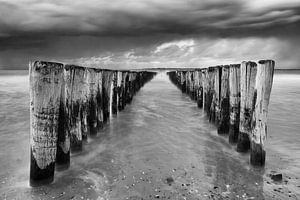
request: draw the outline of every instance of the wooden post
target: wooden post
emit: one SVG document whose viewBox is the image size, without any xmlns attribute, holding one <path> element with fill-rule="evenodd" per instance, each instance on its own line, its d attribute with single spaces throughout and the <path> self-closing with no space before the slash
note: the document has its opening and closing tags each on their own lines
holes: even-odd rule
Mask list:
<svg viewBox="0 0 300 200">
<path fill-rule="evenodd" d="M 118 111 L 123 110 L 121 109 L 122 93 L 122 83 L 123 85 L 122 73 L 123 72 L 119 71 L 117 73 L 117 107 Z"/>
<path fill-rule="evenodd" d="M 30 86 L 30 140 L 31 152 L 30 175 L 30 186 L 37 186 L 43 184 L 51 183 L 54 178 L 54 173 L 56 156 L 59 118 L 59 114 L 61 97 L 61 90 L 63 79 L 63 65 L 58 63 L 40 62 L 35 62 L 29 66 Z"/>
<path fill-rule="evenodd" d="M 103 122 L 106 123 L 110 117 L 111 105 L 111 96 L 112 80 L 113 72 L 109 70 L 105 70 L 103 71 L 102 84 L 102 88 L 103 108 Z"/>
<path fill-rule="evenodd" d="M 265 164 L 265 157 L 266 153 L 265 152 L 264 143 L 266 139 L 267 129 L 267 117 L 269 101 L 272 87 L 275 61 L 269 60 L 260 60 L 257 70 L 256 82 L 255 86 L 254 97 L 256 97 L 254 102 L 255 108 L 253 115 L 253 119 L 252 124 L 253 129 L 250 138 L 251 143 L 250 158 L 250 162 L 252 165 L 261 166 Z"/>
<path fill-rule="evenodd" d="M 121 72 L 122 74 L 122 78 L 119 94 L 119 103 L 118 108 L 120 111 L 124 109 L 125 105 L 125 90 L 126 86 L 125 88 L 126 80 L 126 72 Z"/>
<path fill-rule="evenodd" d="M 71 65 L 66 65 L 65 67 L 66 81 L 66 93 L 67 97 L 66 104 L 67 106 L 68 130 L 70 133 L 71 152 L 81 151 L 82 149 L 82 145 L 81 114 L 81 110 L 83 103 L 83 82 L 85 72 L 85 68 L 83 67 Z"/>
<path fill-rule="evenodd" d="M 181 71 L 181 89 L 183 93 L 184 93 L 188 92 L 186 90 L 187 79 L 186 81 L 186 73 L 188 72 L 184 71 Z"/>
<path fill-rule="evenodd" d="M 190 86 L 190 96 L 192 100 L 196 100 L 195 91 L 195 71 L 190 71 L 190 81 L 191 79 Z"/>
<path fill-rule="evenodd" d="M 233 64 L 235 65 L 230 65 L 229 72 L 229 89 L 230 99 L 229 97 L 230 105 L 230 115 L 229 134 L 229 142 L 232 143 L 236 143 L 238 139 L 239 129 L 239 124 L 240 96 L 240 65 L 238 64 Z"/>
<path fill-rule="evenodd" d="M 207 114 L 209 121 L 212 121 L 214 112 L 213 98 L 214 92 L 214 67 L 209 67 L 208 70 L 208 86 L 207 99 L 206 103 L 207 101 Z"/>
<path fill-rule="evenodd" d="M 203 106 L 202 106 L 205 112 L 206 112 L 208 108 L 207 107 L 208 89 L 208 71 L 206 68 L 202 70 L 202 77 L 203 93 Z"/>
<path fill-rule="evenodd" d="M 64 73 L 63 74 L 63 78 L 61 91 L 61 95 L 59 115 L 58 134 L 57 144 L 56 165 L 56 169 L 59 170 L 63 170 L 68 168 L 70 164 L 70 137 L 68 129 L 67 110 L 66 112 L 67 107 L 66 102 L 66 92 L 65 81 L 66 83 L 65 69 L 63 69 Z"/>
<path fill-rule="evenodd" d="M 196 92 L 197 106 L 200 108 L 204 107 L 203 106 L 203 89 L 202 72 L 201 70 L 197 70 L 196 76 L 197 80 L 197 87 Z"/>
<path fill-rule="evenodd" d="M 249 137 L 251 133 L 252 129 L 251 124 L 252 124 L 252 120 L 254 108 L 253 102 L 254 100 L 254 93 L 256 78 L 257 68 L 257 64 L 254 62 L 244 62 L 246 61 L 242 62 L 240 70 L 241 70 L 240 91 L 241 91 L 240 112 L 239 137 L 238 135 L 237 151 L 240 152 L 247 152 L 250 148 L 250 141 Z"/>
<path fill-rule="evenodd" d="M 95 76 L 96 80 L 95 84 L 96 86 L 96 111 L 97 129 L 97 134 L 99 130 L 103 128 L 104 121 L 103 118 L 103 85 L 102 87 L 103 81 L 103 73 L 102 69 L 94 69 L 94 70 L 96 74 Z"/>
<path fill-rule="evenodd" d="M 221 68 L 220 66 L 216 66 L 214 69 L 214 93 L 213 100 L 214 112 L 214 116 L 213 120 L 218 126 L 220 119 L 220 99 L 221 77 L 221 72 L 222 74 Z"/>
<path fill-rule="evenodd" d="M 229 115 L 229 106 L 230 108 L 229 99 L 229 67 L 227 64 L 226 66 L 222 66 L 221 80 L 221 84 L 220 103 L 220 119 L 218 127 L 218 134 L 228 134 L 229 132 L 229 120 L 230 122 Z"/>
<path fill-rule="evenodd" d="M 79 80 L 81 80 L 80 84 L 81 86 L 80 99 L 81 103 L 80 108 L 81 129 L 82 136 L 82 140 L 86 141 L 87 140 L 89 128 L 88 121 L 89 103 L 88 104 L 89 98 L 88 100 L 89 92 L 89 85 L 88 72 L 88 68 L 84 68 L 83 76 L 84 77 Z"/>
<path fill-rule="evenodd" d="M 97 73 L 94 68 L 89 68 L 86 70 L 88 82 L 88 118 L 87 116 L 89 134 L 92 136 L 96 135 L 97 133 L 97 129 L 98 125 L 97 120 L 97 98 L 98 86 L 97 84 L 98 80 Z"/>
<path fill-rule="evenodd" d="M 118 72 L 116 71 L 113 72 L 112 88 L 112 114 L 117 114 L 118 110 Z"/>
</svg>

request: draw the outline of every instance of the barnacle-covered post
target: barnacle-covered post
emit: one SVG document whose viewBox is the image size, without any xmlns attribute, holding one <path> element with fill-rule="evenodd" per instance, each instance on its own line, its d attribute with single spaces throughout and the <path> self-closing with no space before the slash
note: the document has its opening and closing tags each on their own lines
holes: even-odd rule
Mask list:
<svg viewBox="0 0 300 200">
<path fill-rule="evenodd" d="M 250 163 L 253 165 L 260 166 L 264 165 L 265 161 L 265 154 L 266 156 L 264 144 L 266 139 L 267 131 L 267 120 L 268 108 L 273 80 L 274 68 L 275 62 L 271 60 L 260 60 L 257 69 L 256 81 L 254 94 L 255 98 L 255 107 L 253 115 L 252 124 L 253 129 L 250 138 L 251 145 L 250 156 Z"/>
<path fill-rule="evenodd" d="M 58 127 L 61 96 L 61 88 L 64 80 L 63 75 L 63 65 L 58 63 L 41 62 L 37 61 L 38 62 L 31 63 L 29 67 L 30 85 L 30 144 L 31 148 L 30 179 L 30 186 L 37 186 L 41 184 L 51 183 L 54 178 L 55 163 L 56 157 L 57 147 Z"/>
</svg>

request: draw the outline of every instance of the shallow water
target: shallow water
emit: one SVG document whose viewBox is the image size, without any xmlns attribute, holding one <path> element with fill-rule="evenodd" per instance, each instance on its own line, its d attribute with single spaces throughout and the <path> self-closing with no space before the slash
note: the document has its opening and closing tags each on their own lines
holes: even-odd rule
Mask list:
<svg viewBox="0 0 300 200">
<path fill-rule="evenodd" d="M 273 87 L 269 109 L 267 152 L 267 159 L 265 168 L 252 168 L 249 164 L 249 155 L 236 153 L 234 146 L 229 145 L 226 137 L 217 136 L 215 127 L 209 123 L 202 110 L 197 108 L 196 104 L 178 90 L 169 80 L 164 72 L 159 74 L 139 91 L 131 104 L 126 107 L 124 111 L 113 117 L 111 121 L 97 137 L 89 140 L 82 153 L 72 156 L 70 169 L 55 174 L 55 182 L 50 185 L 37 188 L 28 187 L 29 173 L 29 110 L 28 77 L 22 73 L 11 74 L 6 72 L 0 75 L 0 199 L 137 199 L 286 199 L 295 199 L 300 198 L 300 121 L 300 76 L 299 72 L 291 74 L 282 72 L 275 74 Z M 273 182 L 268 175 L 273 170 L 283 174 L 283 181 L 279 183 Z"/>
</svg>

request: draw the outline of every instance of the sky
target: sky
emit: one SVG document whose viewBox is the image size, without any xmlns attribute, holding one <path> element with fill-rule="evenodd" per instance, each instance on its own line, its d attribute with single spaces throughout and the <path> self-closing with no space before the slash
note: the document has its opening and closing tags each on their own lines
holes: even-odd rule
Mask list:
<svg viewBox="0 0 300 200">
<path fill-rule="evenodd" d="M 61 0 L 0 0 L 0 69 L 28 69 L 28 62 L 36 60 L 43 60 L 74 64 L 90 67 L 98 67 L 119 69 L 126 68 L 165 67 L 205 67 L 224 64 L 237 63 L 248 60 L 257 61 L 261 59 L 275 59 L 277 69 L 300 69 L 300 0 L 294 0 L 155 0 Z"/>
</svg>

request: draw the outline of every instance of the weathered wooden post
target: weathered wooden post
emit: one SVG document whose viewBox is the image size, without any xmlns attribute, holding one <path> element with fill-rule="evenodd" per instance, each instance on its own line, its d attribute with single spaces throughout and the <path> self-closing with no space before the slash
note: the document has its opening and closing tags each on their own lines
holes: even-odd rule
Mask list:
<svg viewBox="0 0 300 200">
<path fill-rule="evenodd" d="M 267 117 L 269 101 L 272 87 L 275 61 L 269 60 L 260 60 L 258 65 L 257 72 L 255 88 L 254 94 L 255 102 L 255 107 L 253 115 L 252 125 L 253 129 L 250 138 L 251 143 L 250 158 L 250 162 L 252 165 L 261 166 L 265 164 L 265 157 L 266 153 L 265 152 L 264 143 L 266 139 L 267 129 Z"/>
<path fill-rule="evenodd" d="M 218 126 L 220 119 L 220 89 L 221 79 L 220 81 L 221 75 L 221 68 L 220 66 L 216 66 L 214 69 L 214 86 L 213 103 L 213 112 L 214 110 L 212 121 L 216 123 Z"/>
<path fill-rule="evenodd" d="M 209 121 L 211 121 L 213 117 L 212 118 L 212 113 L 215 113 L 211 111 L 214 111 L 213 99 L 214 91 L 214 67 L 209 67 L 208 70 L 208 86 L 207 99 L 206 104 L 207 102 L 207 114 Z"/>
<path fill-rule="evenodd" d="M 103 91 L 102 89 L 103 107 L 103 122 L 106 123 L 110 117 L 111 105 L 111 94 L 112 84 L 113 72 L 109 70 L 104 70 L 103 72 L 102 85 Z"/>
<path fill-rule="evenodd" d="M 71 148 L 71 152 L 81 151 L 82 149 L 82 130 L 81 125 L 82 127 L 81 118 L 81 111 L 83 103 L 83 95 L 84 91 L 83 91 L 85 68 L 83 67 L 71 65 L 66 65 L 65 67 L 66 83 L 65 82 L 66 88 L 66 99 L 67 97 L 66 104 L 67 106 L 68 130 L 70 133 Z"/>
<path fill-rule="evenodd" d="M 92 68 L 89 68 L 86 70 L 88 82 L 88 118 L 87 116 L 89 134 L 92 136 L 96 135 L 97 133 L 97 129 L 98 125 L 97 120 L 97 103 L 98 105 L 97 98 L 98 86 L 97 81 L 98 83 L 98 78 L 96 70 Z"/>
<path fill-rule="evenodd" d="M 121 73 L 122 79 L 121 77 L 121 82 L 119 94 L 119 101 L 118 108 L 120 111 L 124 109 L 125 105 L 125 88 L 126 76 L 126 72 L 122 71 Z"/>
<path fill-rule="evenodd" d="M 195 71 L 190 71 L 190 77 L 191 81 L 190 86 L 190 96 L 192 100 L 196 100 L 195 89 Z"/>
<path fill-rule="evenodd" d="M 121 71 L 117 71 L 117 92 L 116 90 L 117 94 L 117 110 L 120 111 L 120 104 L 121 106 L 120 102 L 122 93 L 122 73 Z"/>
<path fill-rule="evenodd" d="M 229 120 L 230 122 L 229 113 L 229 106 L 230 108 L 229 99 L 229 66 L 227 65 L 223 66 L 222 67 L 221 80 L 221 84 L 220 103 L 220 119 L 218 127 L 218 134 L 228 134 L 229 132 Z"/>
<path fill-rule="evenodd" d="M 118 71 L 114 71 L 113 73 L 112 88 L 112 114 L 117 114 L 118 110 Z"/>
<path fill-rule="evenodd" d="M 230 65 L 229 72 L 229 92 L 230 96 L 229 100 L 230 104 L 230 115 L 229 134 L 229 142 L 232 143 L 236 143 L 238 139 L 239 129 L 239 124 L 240 96 L 240 65 L 238 64 L 232 64 L 234 65 Z"/>
<path fill-rule="evenodd" d="M 181 82 L 180 83 L 182 92 L 184 93 L 188 92 L 186 90 L 187 85 L 186 87 L 187 84 L 186 75 L 187 72 L 185 71 L 181 71 Z"/>
<path fill-rule="evenodd" d="M 103 81 L 103 73 L 102 69 L 94 69 L 96 74 L 96 83 L 96 109 L 97 127 L 97 131 L 103 128 L 103 122 L 104 124 L 103 115 L 103 85 L 102 87 Z"/>
<path fill-rule="evenodd" d="M 82 140 L 87 140 L 89 128 L 88 121 L 89 103 L 88 104 L 89 98 L 88 100 L 89 92 L 89 85 L 88 72 L 88 68 L 84 68 L 83 77 L 81 80 L 81 84 L 80 82 L 81 87 L 80 100 L 81 98 L 80 112 L 81 126 Z"/>
<path fill-rule="evenodd" d="M 197 81 L 197 87 L 196 92 L 197 106 L 200 108 L 204 107 L 203 106 L 203 89 L 202 72 L 201 70 L 197 70 L 197 75 L 196 73 Z"/>
<path fill-rule="evenodd" d="M 207 111 L 208 107 L 207 108 L 208 102 L 207 104 L 208 92 L 208 72 L 207 68 L 206 68 L 202 70 L 202 77 L 203 93 L 203 106 L 202 106 L 205 112 Z"/>
<path fill-rule="evenodd" d="M 43 184 L 51 183 L 54 178 L 55 162 L 56 158 L 59 116 L 61 96 L 61 89 L 63 81 L 63 65 L 58 63 L 38 62 L 31 63 L 29 67 L 30 85 L 30 138 L 31 152 L 30 175 L 30 186 L 36 186 Z"/>
<path fill-rule="evenodd" d="M 252 130 L 251 123 L 252 125 L 252 120 L 254 108 L 254 92 L 256 79 L 257 65 L 255 62 L 247 62 L 243 61 L 240 68 L 241 73 L 240 86 L 241 95 L 240 106 L 240 116 L 239 131 L 237 147 L 237 151 L 240 152 L 247 152 L 250 148 L 250 140 L 249 138 Z"/>
<path fill-rule="evenodd" d="M 66 100 L 66 89 L 65 84 L 66 80 L 65 71 L 63 68 L 64 73 L 63 74 L 63 78 L 61 92 L 61 96 L 59 112 L 58 133 L 57 145 L 56 164 L 56 169 L 58 170 L 62 170 L 68 168 L 70 164 L 70 137 L 68 129 L 67 110 L 66 112 L 67 107 Z"/>
</svg>

